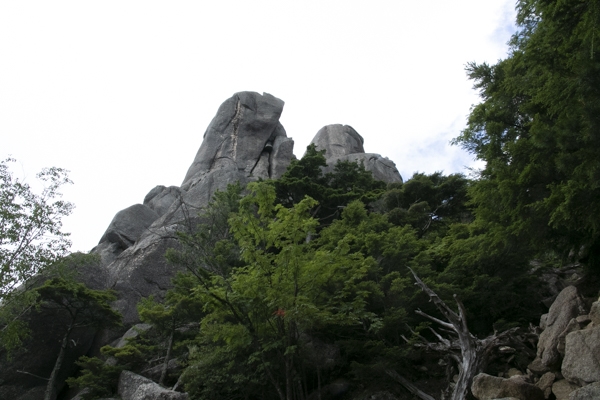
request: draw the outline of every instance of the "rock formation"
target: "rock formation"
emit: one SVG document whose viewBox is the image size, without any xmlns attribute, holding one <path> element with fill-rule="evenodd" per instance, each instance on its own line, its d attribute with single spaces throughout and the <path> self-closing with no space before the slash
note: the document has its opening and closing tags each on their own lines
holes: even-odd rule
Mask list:
<svg viewBox="0 0 600 400">
<path fill-rule="evenodd" d="M 576 399 L 591 399 L 600 398 L 600 366 L 600 299 L 591 305 L 588 315 L 584 300 L 575 286 L 567 286 L 557 296 L 548 313 L 541 317 L 540 325 L 542 329 L 537 346 L 537 357 L 528 367 L 528 374 L 509 379 L 504 379 L 483 374 L 477 377 L 472 386 L 472 391 L 475 397 L 480 400 L 510 395 L 518 399 L 526 399 L 539 398 L 541 392 L 542 398 L 559 400 Z M 540 392 L 534 394 L 530 386 L 523 383 L 535 384 Z M 516 385 L 515 378 L 523 380 Z"/>
<path fill-rule="evenodd" d="M 279 121 L 285 102 L 271 95 L 240 91 L 221 105 L 204 134 L 202 143 L 180 186 L 156 186 L 145 197 L 142 204 L 135 204 L 117 213 L 91 253 L 99 254 L 101 262 L 93 270 L 85 271 L 82 280 L 95 289 L 114 289 L 119 296 L 114 306 L 123 314 L 125 330 L 140 321 L 135 306 L 141 298 L 153 295 L 160 297 L 170 286 L 170 281 L 176 271 L 164 258 L 166 249 L 177 246 L 176 232 L 193 227 L 199 220 L 198 214 L 208 203 L 215 192 L 226 188 L 229 183 L 239 182 L 243 185 L 255 180 L 281 177 L 294 157 L 292 141 Z M 0 366 L 0 398 L 15 398 L 28 391 L 38 393 L 45 382 L 30 375 L 17 374 L 17 368 L 43 377 L 49 375 L 59 347 L 47 345 L 58 341 L 59 333 L 53 333 L 51 316 L 46 316 L 36 321 L 33 337 L 37 341 L 30 346 L 27 356 Z M 314 140 L 318 147 L 327 150 L 328 169 L 332 169 L 337 159 L 363 162 L 366 169 L 372 171 L 376 178 L 388 182 L 401 182 L 402 179 L 393 162 L 376 154 L 364 154 L 362 137 L 349 126 L 331 125 L 320 130 Z M 102 332 L 94 338 L 94 331 L 81 332 L 77 349 L 63 364 L 63 379 L 74 372 L 74 361 L 81 355 L 119 338 L 123 332 Z"/>
<path fill-rule="evenodd" d="M 279 121 L 285 103 L 269 94 L 260 94 L 252 92 L 242 92 L 236 94 L 222 104 L 205 132 L 203 141 L 179 188 L 158 186 L 149 192 L 142 205 L 138 204 L 118 213 L 94 251 L 102 255 L 110 275 L 108 286 L 120 292 L 117 307 L 123 314 L 125 324 L 130 325 L 138 321 L 135 306 L 140 298 L 166 290 L 174 273 L 163 257 L 167 248 L 176 246 L 174 235 L 176 231 L 194 224 L 198 213 L 208 203 L 215 192 L 226 188 L 229 183 L 239 182 L 243 184 L 260 179 L 276 179 L 282 175 L 293 158 L 293 140 L 287 137 L 285 130 Z M 329 170 L 340 160 L 363 162 L 367 170 L 372 171 L 375 178 L 388 182 L 402 182 L 401 177 L 393 162 L 377 154 L 364 153 L 362 137 L 351 127 L 340 125 L 328 125 L 320 130 L 313 141 L 319 149 L 325 149 Z M 141 216 L 134 221 L 129 221 L 134 214 Z"/>
<path fill-rule="evenodd" d="M 318 150 L 326 150 L 325 156 L 328 164 L 324 171 L 325 173 L 333 171 L 335 164 L 339 161 L 348 161 L 362 163 L 366 169 L 372 173 L 375 179 L 381 180 L 389 183 L 402 182 L 402 178 L 399 173 L 394 163 L 388 159 L 378 154 L 364 152 L 363 144 L 364 140 L 353 128 L 347 125 L 334 124 L 326 126 L 319 130 L 311 142 L 315 145 Z"/>
</svg>

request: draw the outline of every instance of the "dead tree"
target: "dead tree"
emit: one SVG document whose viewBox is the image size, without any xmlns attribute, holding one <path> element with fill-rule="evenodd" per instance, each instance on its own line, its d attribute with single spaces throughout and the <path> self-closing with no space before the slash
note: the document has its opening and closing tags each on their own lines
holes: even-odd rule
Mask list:
<svg viewBox="0 0 600 400">
<path fill-rule="evenodd" d="M 442 399 L 455 400 L 464 400 L 468 398 L 473 378 L 484 370 L 497 348 L 519 340 L 513 337 L 518 328 L 514 328 L 499 334 L 494 334 L 481 340 L 470 333 L 467 324 L 465 307 L 455 294 L 454 298 L 458 307 L 458 314 L 453 310 L 409 268 L 415 279 L 416 283 L 428 296 L 442 314 L 445 320 L 434 317 L 419 310 L 414 311 L 418 314 L 434 322 L 450 335 L 450 338 L 445 338 L 431 327 L 430 329 L 439 342 L 430 342 L 421 337 L 422 346 L 445 355 L 455 362 L 458 368 L 458 379 L 454 387 L 450 385 L 442 395 Z M 424 400 L 432 400 L 433 397 L 421 391 L 404 378 L 392 370 L 388 370 L 388 375 L 401 384 L 415 395 Z"/>
</svg>

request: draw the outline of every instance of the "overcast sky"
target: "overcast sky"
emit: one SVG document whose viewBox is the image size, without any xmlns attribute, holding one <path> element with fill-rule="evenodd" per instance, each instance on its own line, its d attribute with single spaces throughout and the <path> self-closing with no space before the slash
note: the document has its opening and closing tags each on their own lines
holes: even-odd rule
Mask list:
<svg viewBox="0 0 600 400">
<path fill-rule="evenodd" d="M 95 246 L 116 212 L 138 202 L 156 185 L 180 185 L 201 143 L 203 133 L 222 102 L 238 91 L 268 92 L 286 102 L 281 120 L 289 136 L 295 140 L 295 155 L 300 156 L 321 126 L 336 123 L 351 125 L 365 138 L 365 152 L 379 153 L 394 161 L 405 180 L 415 172 L 465 172 L 465 166 L 475 166 L 473 157 L 447 143 L 463 129 L 470 106 L 479 100 L 463 69 L 469 61 L 494 63 L 507 54 L 506 42 L 514 31 L 514 0 L 344 1 L 147 1 L 0 1 L 0 157 L 11 155 L 18 160 L 14 175 L 33 183 L 36 172 L 47 165 L 67 168 L 75 184 L 63 190 L 66 199 L 75 203 L 75 213 L 64 221 L 64 230 L 72 233 L 73 250 L 87 251 Z"/>
</svg>

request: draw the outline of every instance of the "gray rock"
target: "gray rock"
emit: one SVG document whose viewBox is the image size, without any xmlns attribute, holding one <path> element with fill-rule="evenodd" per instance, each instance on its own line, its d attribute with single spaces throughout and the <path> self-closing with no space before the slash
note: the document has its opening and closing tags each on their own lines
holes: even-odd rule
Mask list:
<svg viewBox="0 0 600 400">
<path fill-rule="evenodd" d="M 311 142 L 316 145 L 317 150 L 325 150 L 325 156 L 327 159 L 357 153 L 365 153 L 363 146 L 364 140 L 351 126 L 338 124 L 333 124 L 321 128 Z"/>
<path fill-rule="evenodd" d="M 337 124 L 323 127 L 313 139 L 311 143 L 316 145 L 317 150 L 325 150 L 325 156 L 327 165 L 323 170 L 324 173 L 333 172 L 336 164 L 340 161 L 346 161 L 360 163 L 364 165 L 365 169 L 371 172 L 375 179 L 389 183 L 402 182 L 402 178 L 399 173 L 394 163 L 390 160 L 378 154 L 368 153 L 364 153 L 363 143 L 363 139 L 351 126 Z"/>
<path fill-rule="evenodd" d="M 558 350 L 558 346 L 561 338 L 565 337 L 560 335 L 565 331 L 570 321 L 580 315 L 586 313 L 584 303 L 575 286 L 569 286 L 562 290 L 550 308 L 546 322 L 547 327 L 540 335 L 537 351 L 537 356 L 541 361 L 543 365 L 551 368 L 560 365 L 561 356 Z"/>
<path fill-rule="evenodd" d="M 557 350 L 563 358 L 565 354 L 566 337 L 569 333 L 577 331 L 582 329 L 586 325 L 579 322 L 581 316 L 576 318 L 571 319 L 566 327 L 562 333 L 558 336 L 559 340 L 558 339 Z M 583 316 L 586 317 L 588 316 Z"/>
<path fill-rule="evenodd" d="M 120 248 L 125 249 L 129 248 L 138 240 L 141 235 L 159 216 L 155 211 L 141 204 L 136 204 L 118 212 L 113 219 L 101 239 L 99 243 L 107 242 L 117 244 Z"/>
<path fill-rule="evenodd" d="M 562 373 L 566 379 L 581 386 L 588 384 L 592 382 L 600 381 L 600 326 L 596 326 L 592 328 L 569 333 L 566 338 L 566 352 L 562 365 Z"/>
<path fill-rule="evenodd" d="M 185 192 L 202 180 L 203 175 L 210 171 L 225 168 L 234 171 L 243 171 L 247 176 L 251 174 L 264 150 L 272 150 L 273 143 L 277 136 L 284 136 L 285 132 L 278 121 L 283 109 L 284 102 L 269 94 L 260 94 L 253 92 L 239 92 L 223 103 L 204 134 L 204 140 L 194 160 L 185 177 L 181 187 Z"/>
<path fill-rule="evenodd" d="M 159 381 L 160 377 L 161 377 L 163 368 L 163 364 L 162 363 L 149 368 L 144 370 L 140 372 L 141 375 L 150 379 L 154 381 Z M 167 376 L 179 375 L 182 368 L 180 364 L 177 359 L 171 359 L 167 365 Z"/>
<path fill-rule="evenodd" d="M 120 348 L 126 346 L 129 340 L 138 337 L 140 333 L 145 332 L 151 329 L 152 325 L 144 323 L 140 323 L 133 326 L 125 332 L 125 333 L 113 347 Z"/>
<path fill-rule="evenodd" d="M 551 393 L 552 393 L 552 385 L 556 377 L 554 373 L 548 372 L 542 376 L 536 384 L 544 393 L 545 400 L 549 398 Z"/>
<path fill-rule="evenodd" d="M 539 327 L 543 330 L 545 330 L 547 326 L 548 313 L 545 313 L 547 314 L 543 314 L 540 318 L 540 320 Z"/>
<path fill-rule="evenodd" d="M 544 365 L 539 357 L 537 357 L 528 365 L 527 369 L 533 373 L 541 375 L 549 371 L 548 367 Z"/>
<path fill-rule="evenodd" d="M 122 371 L 119 380 L 118 389 L 118 393 L 122 400 L 187 400 L 189 395 L 165 389 L 156 383 L 149 379 L 133 373 L 129 371 Z"/>
<path fill-rule="evenodd" d="M 276 179 L 282 176 L 285 172 L 291 161 L 295 158 L 293 152 L 294 141 L 290 138 L 282 136 L 277 136 L 274 141 L 272 150 L 270 154 L 270 178 Z"/>
<path fill-rule="evenodd" d="M 216 190 L 225 190 L 228 184 L 238 182 L 244 185 L 250 181 L 262 178 L 275 178 L 281 175 L 291 160 L 293 141 L 287 138 L 285 130 L 279 121 L 284 102 L 270 95 L 251 92 L 237 93 L 222 104 L 206 131 L 202 144 L 179 189 L 159 187 L 155 188 L 146 196 L 145 203 L 148 209 L 154 208 L 159 217 L 139 235 L 136 242 L 121 253 L 108 268 L 109 272 L 109 285 L 120 294 L 115 306 L 123 314 L 125 327 L 139 321 L 135 306 L 140 298 L 153 294 L 160 298 L 170 286 L 170 280 L 175 274 L 176 268 L 165 261 L 164 254 L 169 247 L 177 247 L 175 232 L 192 228 L 199 220 L 197 215 L 209 202 Z"/>
<path fill-rule="evenodd" d="M 555 396 L 557 400 L 565 400 L 569 399 L 569 395 L 573 392 L 579 388 L 579 386 L 573 384 L 564 379 L 553 382 L 552 388 L 552 392 Z"/>
<path fill-rule="evenodd" d="M 39 386 L 29 390 L 18 397 L 14 398 L 16 400 L 36 400 L 43 399 L 45 394 L 46 386 Z"/>
<path fill-rule="evenodd" d="M 597 326 L 600 326 L 600 301 L 595 301 L 592 305 L 590 310 L 589 317 L 593 323 Z"/>
<path fill-rule="evenodd" d="M 569 395 L 569 400 L 581 400 L 600 399 L 600 382 L 596 382 L 576 390 Z"/>
<path fill-rule="evenodd" d="M 474 396 L 479 400 L 489 400 L 506 397 L 514 397 L 519 399 L 536 400 L 544 400 L 544 394 L 542 390 L 536 386 L 526 382 L 522 379 L 518 377 L 507 379 L 502 378 L 480 373 L 473 379 L 473 383 L 471 389 Z"/>
<path fill-rule="evenodd" d="M 118 294 L 118 300 L 112 304 L 123 316 L 123 323 L 126 328 L 139 321 L 136 305 L 141 298 L 154 295 L 159 299 L 171 285 L 171 278 L 176 274 L 177 268 L 172 265 L 168 264 L 164 256 L 168 248 L 177 247 L 177 241 L 172 237 L 160 237 L 148 236 L 145 241 L 140 242 L 124 251 L 109 267 L 109 284 Z"/>
<path fill-rule="evenodd" d="M 143 204 L 155 212 L 160 216 L 164 215 L 175 201 L 181 196 L 181 190 L 176 186 L 164 187 L 166 186 L 159 185 L 154 188 L 145 196 Z"/>
<path fill-rule="evenodd" d="M 92 249 L 91 252 L 99 255 L 101 260 L 101 265 L 106 266 L 110 264 L 115 261 L 118 256 L 123 250 L 119 244 L 106 241 L 99 244 Z"/>
<path fill-rule="evenodd" d="M 397 183 L 404 182 L 393 161 L 378 154 L 370 153 L 356 153 L 342 156 L 330 157 L 326 159 L 328 164 L 323 170 L 324 173 L 333 172 L 336 162 L 343 161 L 355 162 L 364 166 L 367 171 L 370 171 L 375 179 L 388 183 Z"/>
</svg>

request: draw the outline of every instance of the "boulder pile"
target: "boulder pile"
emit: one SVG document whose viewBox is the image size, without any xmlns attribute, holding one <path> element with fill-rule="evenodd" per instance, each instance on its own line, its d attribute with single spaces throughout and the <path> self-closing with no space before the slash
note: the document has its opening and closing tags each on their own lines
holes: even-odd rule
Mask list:
<svg viewBox="0 0 600 400">
<path fill-rule="evenodd" d="M 479 400 L 488 400 L 504 398 L 511 398 L 523 400 L 535 399 L 578 400 L 600 399 L 600 299 L 592 303 L 591 307 L 586 307 L 586 301 L 575 286 L 567 286 L 558 295 L 550 307 L 549 312 L 541 317 L 540 326 L 542 330 L 537 347 L 537 356 L 524 373 L 515 374 L 508 378 L 496 377 L 480 373 L 474 380 L 472 387 L 473 394 Z"/>
</svg>

